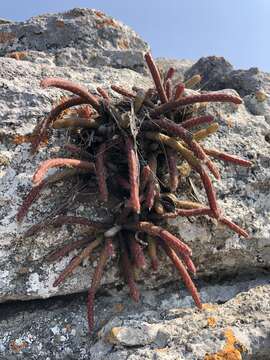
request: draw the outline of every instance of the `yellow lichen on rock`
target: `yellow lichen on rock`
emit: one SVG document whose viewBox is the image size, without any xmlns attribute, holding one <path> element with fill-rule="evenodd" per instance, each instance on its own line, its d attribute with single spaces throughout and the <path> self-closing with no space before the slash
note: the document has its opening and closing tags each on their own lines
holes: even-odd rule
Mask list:
<svg viewBox="0 0 270 360">
<path fill-rule="evenodd" d="M 203 306 L 203 310 L 210 311 L 208 312 L 213 312 L 217 310 L 218 306 L 217 304 L 208 303 L 204 303 Z"/>
<path fill-rule="evenodd" d="M 256 92 L 255 95 L 256 98 L 258 102 L 265 102 L 263 101 L 267 100 L 268 96 L 263 90 L 260 90 Z"/>
<path fill-rule="evenodd" d="M 112 344 L 117 344 L 118 340 L 117 339 L 118 334 L 121 332 L 122 328 L 120 327 L 113 327 L 107 335 L 106 338 L 107 341 Z"/>
<path fill-rule="evenodd" d="M 6 55 L 8 57 L 18 60 L 23 60 L 27 57 L 27 53 L 24 51 L 14 51 L 16 52 L 11 52 Z"/>
<path fill-rule="evenodd" d="M 214 354 L 206 354 L 204 358 L 204 360 L 242 360 L 242 356 L 241 354 L 244 350 L 245 349 L 243 345 L 236 339 L 232 330 L 231 329 L 227 329 L 224 334 L 226 339 L 226 343 L 223 349 Z"/>
<path fill-rule="evenodd" d="M 214 317 L 209 317 L 208 319 L 207 317 L 207 322 L 209 327 L 216 327 L 217 323 L 217 319 Z"/>
</svg>

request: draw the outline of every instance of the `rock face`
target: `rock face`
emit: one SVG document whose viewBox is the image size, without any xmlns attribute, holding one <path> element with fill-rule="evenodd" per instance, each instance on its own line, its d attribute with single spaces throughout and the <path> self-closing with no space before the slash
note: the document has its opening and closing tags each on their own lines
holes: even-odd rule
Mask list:
<svg viewBox="0 0 270 360">
<path fill-rule="evenodd" d="M 206 90 L 219 90 L 227 88 L 235 89 L 244 99 L 247 108 L 253 115 L 265 115 L 268 123 L 270 122 L 269 116 L 270 106 L 270 74 L 259 70 L 258 68 L 254 67 L 247 70 L 234 70 L 232 65 L 222 57 L 211 56 L 209 57 L 204 57 L 200 59 L 185 72 L 185 77 L 186 79 L 196 74 L 200 74 L 202 77 L 201 87 Z"/>
<path fill-rule="evenodd" d="M 97 302 L 96 337 L 89 337 L 86 318 L 85 296 L 77 296 L 53 299 L 4 305 L 0 305 L 0 359 L 10 360 L 17 359 L 67 359 L 120 360 L 124 359 L 135 360 L 145 359 L 172 360 L 214 360 L 218 359 L 247 360 L 268 360 L 270 344 L 270 299 L 269 295 L 270 287 L 268 278 L 261 277 L 256 279 L 236 279 L 232 282 L 225 282 L 209 285 L 201 284 L 201 293 L 205 304 L 202 313 L 192 307 L 192 301 L 184 289 L 180 290 L 172 285 L 149 291 L 142 291 L 142 299 L 139 306 L 132 304 L 126 295 L 116 290 L 98 297 Z"/>
<path fill-rule="evenodd" d="M 155 60 L 160 70 L 166 73 L 171 66 L 175 69 L 175 74 L 174 76 L 175 82 L 182 82 L 184 81 L 186 72 L 191 68 L 194 63 L 194 61 L 182 59 L 181 60 L 175 59 L 159 58 Z"/>
<path fill-rule="evenodd" d="M 30 225 L 38 222 L 56 206 L 50 199 L 54 198 L 61 207 L 75 183 L 73 182 L 66 188 L 58 184 L 47 189 L 21 225 L 16 222 L 15 217 L 16 212 L 31 184 L 31 177 L 40 161 L 57 155 L 64 138 L 56 135 L 48 149 L 42 149 L 37 156 L 30 156 L 28 144 L 13 144 L 14 135 L 24 135 L 31 132 L 35 124 L 50 108 L 50 98 L 59 98 L 62 93 L 55 90 L 45 91 L 39 87 L 39 80 L 46 76 L 66 77 L 83 84 L 95 91 L 96 86 L 101 85 L 107 88 L 111 82 L 129 87 L 133 85 L 150 84 L 149 79 L 129 69 L 116 70 L 108 67 L 100 69 L 81 67 L 80 71 L 73 68 L 34 64 L 24 61 L 0 58 L 2 93 L 0 101 L 3 119 L 1 125 L 1 199 L 1 287 L 0 300 L 36 298 L 81 291 L 89 287 L 89 272 L 92 267 L 87 262 L 60 288 L 53 288 L 52 284 L 56 277 L 75 254 L 72 253 L 57 264 L 48 263 L 45 257 L 53 248 L 79 236 L 79 229 L 70 227 L 42 232 L 36 237 L 22 239 L 22 234 Z M 270 261 L 269 246 L 269 226 L 268 216 L 270 207 L 268 190 L 269 172 L 269 144 L 266 140 L 269 133 L 269 127 L 264 117 L 251 115 L 242 104 L 237 110 L 234 106 L 216 104 L 207 107 L 207 112 L 214 114 L 220 125 L 220 131 L 207 141 L 207 145 L 219 147 L 231 153 L 244 156 L 254 161 L 254 166 L 249 170 L 226 165 L 222 172 L 222 182 L 216 184 L 220 206 L 233 220 L 249 230 L 251 236 L 249 240 L 242 239 L 220 226 L 216 226 L 211 222 L 197 220 L 192 223 L 184 219 L 169 221 L 174 231 L 179 232 L 192 248 L 194 253 L 194 259 L 200 275 L 216 274 L 221 271 L 230 274 L 248 270 L 253 271 L 257 268 L 268 266 Z M 106 208 L 97 202 L 97 194 L 93 194 L 94 199 L 86 204 L 78 204 L 70 213 L 90 216 L 94 218 L 106 216 Z M 165 281 L 173 275 L 167 266 L 152 277 L 145 274 L 147 286 L 156 286 L 155 278 Z M 105 278 L 105 283 L 115 282 L 118 275 L 117 267 L 113 266 Z"/>
<path fill-rule="evenodd" d="M 210 56 L 201 58 L 194 64 L 185 72 L 185 78 L 187 79 L 197 74 L 200 74 L 202 78 L 201 87 L 205 89 L 218 90 L 226 88 L 226 86 L 223 86 L 225 81 L 225 77 L 233 70 L 233 66 L 226 60 L 222 57 Z"/>
<path fill-rule="evenodd" d="M 99 11 L 88 9 L 75 9 L 64 13 L 51 14 L 35 17 L 23 23 L 2 23 L 0 31 L 0 56 L 5 56 L 38 63 L 49 64 L 59 66 L 66 66 L 79 67 L 84 66 L 97 67 L 108 66 L 116 68 L 130 68 L 141 72 L 145 68 L 143 54 L 148 48 L 145 42 L 131 29 L 110 17 Z"/>
<path fill-rule="evenodd" d="M 118 70 L 107 67 L 100 69 L 85 67 L 74 69 L 63 67 L 36 64 L 2 57 L 0 61 L 1 67 L 1 112 L 3 117 L 1 124 L 1 180 L 0 191 L 1 215 L 0 220 L 1 256 L 0 264 L 1 268 L 0 283 L 1 287 L 0 302 L 10 299 L 23 299 L 35 297 L 46 297 L 56 294 L 75 292 L 85 289 L 89 286 L 89 264 L 83 267 L 86 271 L 80 275 L 80 279 L 76 277 L 72 280 L 73 285 L 61 289 L 59 292 L 51 286 L 56 274 L 71 260 L 72 254 L 56 267 L 47 263 L 42 264 L 46 255 L 54 246 L 80 234 L 74 229 L 67 228 L 43 234 L 35 238 L 22 239 L 21 236 L 30 225 L 40 221 L 47 212 L 53 209 L 51 198 L 59 199 L 59 207 L 70 192 L 74 185 L 74 182 L 61 193 L 61 183 L 46 190 L 41 200 L 21 225 L 16 222 L 15 215 L 22 200 L 31 187 L 32 176 L 40 161 L 59 154 L 60 145 L 63 144 L 63 138 L 54 137 L 48 149 L 42 149 L 37 156 L 31 156 L 29 150 L 29 144 L 14 144 L 14 137 L 22 136 L 32 131 L 36 121 L 41 119 L 51 108 L 51 98 L 57 99 L 65 93 L 53 90 L 48 92 L 41 89 L 39 85 L 40 80 L 47 76 L 53 76 L 69 78 L 79 83 L 83 83 L 94 90 L 99 84 L 107 88 L 113 82 L 128 87 L 133 85 L 150 84 L 149 79 L 129 69 Z M 93 194 L 92 199 L 88 204 L 78 206 L 76 210 L 77 215 L 85 215 L 89 211 L 92 218 L 104 217 L 107 213 L 106 208 L 97 202 L 97 194 Z M 115 281 L 115 270 L 112 270 L 106 282 Z"/>
<path fill-rule="evenodd" d="M 19 143 L 18 138 L 31 132 L 36 124 L 50 109 L 52 100 L 57 101 L 65 93 L 57 90 L 42 90 L 39 85 L 41 79 L 48 76 L 64 77 L 85 85 L 95 93 L 97 85 L 109 89 L 112 83 L 131 89 L 134 85 L 148 88 L 152 84 L 145 70 L 143 56 L 148 47 L 131 29 L 99 12 L 87 9 L 74 9 L 66 13 L 40 16 L 23 23 L 0 21 L 0 85 L 1 89 L 0 172 L 0 301 L 34 299 L 79 292 L 87 290 L 95 261 L 86 261 L 60 288 L 52 288 L 52 282 L 77 252 L 72 253 L 57 264 L 48 263 L 45 256 L 54 248 L 80 236 L 83 229 L 66 226 L 41 232 L 38 236 L 23 239 L 22 235 L 27 228 L 43 218 L 57 206 L 68 206 L 68 199 L 76 194 L 76 180 L 72 181 L 65 187 L 60 183 L 45 189 L 42 197 L 31 210 L 25 222 L 19 226 L 15 219 L 17 210 L 27 192 L 31 187 L 31 177 L 40 161 L 60 154 L 68 156 L 60 147 L 66 135 L 55 132 L 48 148 L 43 148 L 36 156 L 31 156 L 28 143 Z M 61 308 L 61 299 L 54 305 L 32 305 L 2 318 L 0 334 L 0 358 L 6 359 L 21 358 L 30 351 L 32 358 L 72 358 L 84 359 L 97 353 L 93 359 L 118 358 L 140 359 L 145 350 L 145 359 L 202 359 L 205 354 L 221 350 L 224 345 L 224 327 L 233 326 L 233 334 L 254 354 L 260 354 L 260 344 L 269 344 L 269 338 L 264 336 L 270 327 L 263 319 L 270 307 L 264 301 L 269 287 L 255 289 L 221 306 L 217 311 L 220 317 L 224 310 L 227 317 L 212 335 L 211 325 L 202 337 L 190 334 L 202 332 L 207 322 L 206 315 L 192 310 L 172 310 L 179 307 L 191 305 L 190 298 L 175 293 L 172 286 L 163 285 L 178 277 L 165 260 L 157 273 L 143 272 L 139 281 L 146 297 L 154 298 L 159 292 L 168 292 L 171 300 L 161 308 L 175 315 L 156 315 L 161 303 L 153 301 L 152 307 L 143 306 L 144 314 L 141 318 L 133 307 L 130 323 L 126 312 L 120 320 L 112 312 L 97 319 L 101 340 L 89 342 L 86 332 L 85 308 L 80 297 Z M 270 169 L 270 75 L 253 68 L 249 70 L 236 70 L 223 58 L 210 57 L 200 59 L 197 63 L 164 59 L 157 61 L 161 69 L 174 65 L 180 80 L 199 73 L 203 76 L 203 89 L 233 93 L 237 90 L 244 99 L 244 104 L 237 107 L 226 104 L 205 105 L 203 111 L 214 115 L 220 127 L 219 132 L 207 140 L 207 146 L 220 148 L 230 153 L 252 160 L 253 166 L 247 169 L 225 164 L 220 167 L 222 181 L 215 184 L 220 205 L 228 217 L 249 231 L 250 239 L 241 239 L 220 225 L 208 220 L 195 219 L 191 222 L 181 218 L 169 222 L 168 226 L 175 232 L 180 234 L 191 247 L 199 278 L 209 277 L 216 282 L 224 276 L 233 277 L 244 272 L 254 277 L 270 266 L 270 199 L 269 195 Z M 107 209 L 97 201 L 97 194 L 92 194 L 83 202 L 73 207 L 70 212 L 100 220 L 107 216 Z M 119 283 L 118 267 L 112 262 L 102 282 L 123 303 L 123 298 L 114 289 Z M 246 324 L 253 324 L 255 336 L 246 325 L 243 337 L 236 328 L 241 321 L 246 321 L 240 303 L 249 314 L 258 299 L 256 313 Z M 43 319 L 39 329 L 33 325 L 31 332 L 25 330 L 39 315 Z M 103 297 L 97 312 L 117 301 Z M 226 301 L 231 297 L 220 300 L 211 291 L 205 302 Z M 141 328 L 138 324 L 151 318 L 153 313 L 156 317 L 155 324 L 150 323 Z M 181 335 L 180 331 L 185 324 L 186 339 L 176 345 Z M 29 321 L 22 332 L 20 326 L 21 320 L 29 315 Z M 4 313 L 6 309 L 16 309 L 16 305 L 1 305 Z M 64 330 L 74 316 L 75 332 L 72 326 Z M 53 340 L 52 349 L 41 338 Z M 64 347 L 66 352 L 56 357 L 56 351 Z M 133 355 L 130 346 L 140 346 Z M 250 287 L 237 287 L 237 293 Z M 204 201 L 204 194 L 199 191 L 198 197 Z M 223 292 L 227 293 L 229 289 L 220 285 Z M 245 355 L 244 359 L 253 359 L 252 355 Z M 50 307 L 51 316 L 43 307 Z M 71 317 L 65 322 L 66 311 Z M 138 343 L 128 344 L 129 338 Z M 112 318 L 106 326 L 101 323 Z M 47 322 L 52 330 L 45 330 Z M 195 318 L 202 325 L 195 325 Z M 200 353 L 201 342 L 205 345 Z M 260 279 L 252 285 L 261 284 Z M 151 290 L 158 285 L 160 290 Z M 118 350 L 114 356 L 114 345 Z M 142 334 L 146 328 L 148 335 Z M 167 353 L 167 344 L 171 344 Z"/>
</svg>

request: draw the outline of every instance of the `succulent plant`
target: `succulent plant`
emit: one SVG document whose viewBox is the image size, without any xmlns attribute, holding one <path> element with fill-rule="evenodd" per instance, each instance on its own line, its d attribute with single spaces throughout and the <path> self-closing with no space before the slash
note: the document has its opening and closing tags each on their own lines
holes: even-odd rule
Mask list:
<svg viewBox="0 0 270 360">
<path fill-rule="evenodd" d="M 146 267 L 148 255 L 153 270 L 157 272 L 159 264 L 159 252 L 163 251 L 169 258 L 182 277 L 198 308 L 202 308 L 200 297 L 190 274 L 196 274 L 196 269 L 192 259 L 192 251 L 182 238 L 166 230 L 166 219 L 180 216 L 185 217 L 208 216 L 227 226 L 241 236 L 248 237 L 247 232 L 224 216 L 217 203 L 215 190 L 210 176 L 220 179 L 219 171 L 212 158 L 243 166 L 250 166 L 251 162 L 215 149 L 210 149 L 201 145 L 201 141 L 219 129 L 212 116 L 197 114 L 196 104 L 208 102 L 230 102 L 237 105 L 243 103 L 240 97 L 221 93 L 202 93 L 198 91 L 190 95 L 185 86 L 193 86 L 201 80 L 199 74 L 184 83 L 174 83 L 174 69 L 170 68 L 164 76 L 160 73 L 150 53 L 146 53 L 145 59 L 153 79 L 155 87 L 146 91 L 140 88 L 128 90 L 112 84 L 111 90 L 123 96 L 117 98 L 110 96 L 108 91 L 102 88 L 97 88 L 96 95 L 92 94 L 84 87 L 65 79 L 47 78 L 41 81 L 42 88 L 55 87 L 71 92 L 72 96 L 61 100 L 42 121 L 38 123 L 31 138 L 33 154 L 41 146 L 47 143 L 52 131 L 69 131 L 69 143 L 63 144 L 66 150 L 72 154 L 72 158 L 52 158 L 41 163 L 33 176 L 33 187 L 21 206 L 17 215 L 18 221 L 22 221 L 32 204 L 40 195 L 43 188 L 60 180 L 64 180 L 76 175 L 86 187 L 96 186 L 99 190 L 100 201 L 107 204 L 112 216 L 108 221 L 96 221 L 90 218 L 55 213 L 26 231 L 25 236 L 32 236 L 42 229 L 52 226 L 61 226 L 65 224 L 81 225 L 90 228 L 91 234 L 85 239 L 74 241 L 50 253 L 48 259 L 55 262 L 75 249 L 81 249 L 55 281 L 53 286 L 59 286 L 83 260 L 94 253 L 98 258 L 88 295 L 88 320 L 90 333 L 94 327 L 94 298 L 107 262 L 111 257 L 120 263 L 123 275 L 129 287 L 131 296 L 134 301 L 139 301 L 140 296 L 134 275 L 134 268 L 142 269 Z M 195 179 L 205 191 L 208 203 L 204 204 L 190 200 L 190 190 L 186 191 L 184 200 L 178 198 L 178 190 L 189 179 Z M 47 171 L 52 168 L 64 168 L 47 177 Z M 115 205 L 110 207 L 110 199 L 113 195 Z"/>
</svg>

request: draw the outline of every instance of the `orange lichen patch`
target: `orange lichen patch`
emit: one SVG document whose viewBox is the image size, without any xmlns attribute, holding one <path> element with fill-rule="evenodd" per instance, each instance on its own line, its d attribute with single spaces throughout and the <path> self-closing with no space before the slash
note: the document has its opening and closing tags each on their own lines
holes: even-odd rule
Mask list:
<svg viewBox="0 0 270 360">
<path fill-rule="evenodd" d="M 12 140 L 13 143 L 17 145 L 23 144 L 24 143 L 32 143 L 34 140 L 36 136 L 35 134 L 28 134 L 26 135 L 15 135 Z M 41 143 L 44 145 L 46 145 L 48 143 L 48 139 L 43 139 L 45 140 Z"/>
<path fill-rule="evenodd" d="M 7 57 L 13 58 L 17 60 L 22 60 L 26 58 L 27 54 L 27 53 L 23 51 L 20 51 L 16 52 L 12 52 L 7 54 L 6 57 Z"/>
<path fill-rule="evenodd" d="M 72 328 L 71 324 L 67 324 L 65 327 L 65 329 L 67 332 L 71 332 Z"/>
<path fill-rule="evenodd" d="M 236 339 L 231 329 L 227 329 L 224 334 L 226 339 L 226 343 L 223 349 L 214 354 L 206 354 L 204 358 L 204 360 L 242 360 L 242 356 L 241 353 L 245 352 L 245 347 Z"/>
<path fill-rule="evenodd" d="M 5 43 L 10 41 L 14 39 L 16 38 L 14 37 L 16 37 L 14 33 L 10 32 L 0 32 L 0 43 Z"/>
<path fill-rule="evenodd" d="M 12 340 L 9 345 L 10 350 L 12 350 L 12 351 L 17 353 L 24 349 L 28 347 L 28 343 L 26 341 L 22 341 Z"/>
<path fill-rule="evenodd" d="M 121 49 L 127 49 L 129 48 L 129 44 L 127 40 L 123 39 L 122 39 L 118 41 L 118 47 Z"/>
<path fill-rule="evenodd" d="M 106 26 L 110 26 L 115 28 L 119 27 L 118 23 L 113 19 L 105 19 L 100 21 L 99 22 L 98 20 L 96 25 L 98 29 L 102 28 Z"/>
<path fill-rule="evenodd" d="M 203 102 L 197 105 L 198 110 L 205 110 L 208 105 L 208 102 Z"/>
<path fill-rule="evenodd" d="M 12 142 L 17 145 L 24 143 L 31 143 L 33 140 L 35 136 L 36 135 L 30 134 L 26 134 L 28 135 L 15 135 L 13 138 Z"/>
<path fill-rule="evenodd" d="M 232 118 L 228 116 L 226 120 L 225 118 L 225 121 L 227 125 L 227 126 L 232 128 L 233 126 L 233 119 Z"/>
<path fill-rule="evenodd" d="M 168 352 L 169 349 L 167 348 L 159 348 L 155 349 L 156 354 L 157 353 L 161 353 L 162 354 Z"/>
<path fill-rule="evenodd" d="M 209 317 L 208 319 L 207 317 L 207 322 L 209 327 L 216 327 L 217 323 L 217 319 L 214 317 Z"/>
<path fill-rule="evenodd" d="M 114 305 L 114 308 L 115 312 L 120 313 L 124 310 L 124 305 L 120 303 L 118 303 Z"/>
<path fill-rule="evenodd" d="M 218 307 L 219 306 L 214 304 L 208 303 L 206 303 L 202 305 L 203 310 L 206 310 L 212 312 L 216 311 Z"/>
<path fill-rule="evenodd" d="M 65 24 L 63 20 L 56 20 L 55 22 L 55 26 L 58 28 L 64 28 L 65 26 Z"/>
<path fill-rule="evenodd" d="M 114 327 L 107 333 L 106 337 L 106 341 L 110 343 L 111 344 L 117 344 L 118 342 L 117 338 L 119 333 L 123 330 L 122 329 L 121 327 Z"/>
<path fill-rule="evenodd" d="M 256 92 L 255 95 L 257 101 L 260 102 L 265 102 L 263 101 L 267 100 L 268 96 L 263 90 L 260 90 Z"/>
<path fill-rule="evenodd" d="M 6 166 L 9 165 L 10 161 L 10 159 L 6 156 L 4 154 L 0 154 L 0 165 Z"/>
<path fill-rule="evenodd" d="M 104 13 L 100 11 L 94 11 L 95 15 L 100 18 L 104 18 L 105 17 L 105 13 Z"/>
</svg>

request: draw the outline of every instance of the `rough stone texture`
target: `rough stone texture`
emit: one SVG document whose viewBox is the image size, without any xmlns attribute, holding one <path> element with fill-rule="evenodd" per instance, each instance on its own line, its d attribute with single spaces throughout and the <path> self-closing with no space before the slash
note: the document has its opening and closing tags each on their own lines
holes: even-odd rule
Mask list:
<svg viewBox="0 0 270 360">
<path fill-rule="evenodd" d="M 60 147 L 66 135 L 55 132 L 51 143 L 34 156 L 30 156 L 28 144 L 14 144 L 15 135 L 27 135 L 50 108 L 52 101 L 56 101 L 65 93 L 55 90 L 42 90 L 38 82 L 47 75 L 69 78 L 86 86 L 93 92 L 98 85 L 108 89 L 111 82 L 131 89 L 133 85 L 147 87 L 151 84 L 150 78 L 137 72 L 144 72 L 143 53 L 148 47 L 130 29 L 106 16 L 91 10 L 75 9 L 63 14 L 39 16 L 24 23 L 9 23 L 0 20 L 0 85 L 1 89 L 0 108 L 1 114 L 0 149 L 0 301 L 42 298 L 82 291 L 88 288 L 95 261 L 94 257 L 82 264 L 62 287 L 52 288 L 53 281 L 74 255 L 75 251 L 57 264 L 48 264 L 44 257 L 55 247 L 72 239 L 77 239 L 84 229 L 69 226 L 44 232 L 35 237 L 23 239 L 22 234 L 31 225 L 38 221 L 55 207 L 53 200 L 59 206 L 76 192 L 76 180 L 65 186 L 59 183 L 45 190 L 42 197 L 31 210 L 25 222 L 18 226 L 14 215 L 31 185 L 31 177 L 39 161 L 58 154 L 67 155 Z M 218 324 L 215 328 L 207 326 L 207 315 L 188 308 L 193 302 L 183 289 L 179 295 L 173 285 L 163 285 L 177 278 L 167 261 L 161 261 L 162 265 L 158 273 L 143 272 L 139 282 L 144 296 L 139 308 L 130 304 L 130 299 L 115 290 L 121 286 L 117 264 L 110 264 L 102 283 L 107 292 L 96 301 L 98 338 L 90 340 L 87 334 L 84 297 L 53 299 L 38 303 L 23 304 L 13 303 L 1 305 L 0 348 L 0 359 L 30 358 L 48 359 L 104 359 L 198 359 L 203 359 L 205 353 L 219 351 L 224 345 L 224 331 L 227 326 L 231 327 L 236 337 L 248 350 L 243 359 L 267 359 L 266 350 L 269 345 L 269 323 L 265 320 L 269 312 L 269 286 L 255 288 L 215 308 Z M 222 181 L 216 184 L 220 205 L 226 214 L 250 232 L 250 240 L 242 239 L 209 219 L 195 219 L 191 222 L 181 218 L 168 222 L 172 231 L 179 232 L 193 250 L 195 262 L 198 268 L 199 283 L 204 302 L 223 302 L 232 298 L 238 293 L 265 282 L 259 273 L 270 266 L 270 226 L 269 222 L 270 204 L 269 190 L 270 178 L 270 114 L 269 110 L 270 75 L 256 70 L 233 70 L 227 60 L 211 57 L 198 60 L 199 66 L 189 61 L 160 59 L 157 64 L 165 70 L 172 65 L 176 66 L 179 80 L 199 72 L 207 79 L 204 89 L 235 93 L 236 89 L 244 98 L 244 105 L 213 104 L 201 105 L 197 113 L 213 113 L 221 129 L 206 142 L 207 146 L 220 148 L 229 152 L 252 160 L 254 164 L 250 170 L 229 165 L 220 166 Z M 92 194 L 82 203 L 74 205 L 70 213 L 99 219 L 107 216 L 107 209 L 97 201 L 97 194 Z M 233 277 L 242 273 L 252 274 L 256 280 L 238 282 L 234 280 L 228 285 L 218 282 L 224 276 Z M 130 45 L 129 49 L 120 49 L 118 42 L 123 37 Z M 198 188 L 199 198 L 204 199 L 204 193 Z M 201 282 L 204 277 L 208 277 L 208 285 Z M 61 32 L 62 20 L 67 31 Z M 91 58 L 93 48 L 98 56 Z M 123 307 L 128 310 L 116 316 Z M 225 77 L 218 83 L 221 74 Z M 131 340 L 138 343 L 127 344 Z M 54 30 L 60 25 L 58 33 Z"/>
<path fill-rule="evenodd" d="M 201 84 L 200 84 L 203 89 L 210 90 L 219 90 L 226 87 L 221 84 L 223 84 L 228 73 L 229 73 L 233 70 L 233 66 L 225 59 L 222 57 L 210 56 L 208 57 L 202 57 L 186 71 L 184 75 L 185 79 L 188 79 L 195 75 L 200 74 L 202 78 Z"/>
<path fill-rule="evenodd" d="M 184 81 L 185 75 L 185 74 L 188 70 L 194 63 L 194 61 L 185 59 L 172 59 L 162 58 L 158 58 L 157 57 L 156 62 L 160 70 L 166 73 L 170 67 L 174 67 L 176 71 L 175 72 L 174 79 L 175 83 Z"/>
<path fill-rule="evenodd" d="M 42 263 L 46 254 L 54 247 L 67 240 L 78 236 L 76 229 L 67 227 L 47 233 L 42 233 L 37 237 L 22 239 L 22 235 L 29 226 L 41 220 L 43 215 L 55 206 L 50 199 L 54 198 L 60 205 L 70 193 L 73 183 L 68 187 L 61 187 L 60 183 L 44 191 L 44 195 L 33 209 L 26 220 L 21 225 L 16 222 L 15 216 L 19 206 L 31 186 L 31 179 L 34 171 L 40 161 L 59 153 L 60 147 L 63 143 L 65 136 L 53 138 L 48 149 L 43 148 L 38 155 L 31 156 L 29 150 L 29 144 L 15 145 L 13 140 L 15 135 L 24 135 L 31 132 L 37 120 L 41 119 L 50 109 L 52 99 L 58 99 L 64 93 L 56 90 L 44 90 L 40 88 L 39 83 L 41 79 L 47 76 L 54 76 L 68 78 L 84 84 L 93 90 L 100 84 L 107 89 L 112 82 L 124 86 L 141 85 L 146 86 L 150 84 L 150 80 L 129 69 L 115 69 L 107 67 L 100 69 L 81 67 L 80 70 L 53 66 L 34 64 L 27 61 L 19 61 L 12 59 L 0 58 L 1 97 L 0 106 L 2 116 L 1 127 L 1 153 L 4 158 L 1 164 L 0 205 L 0 236 L 1 240 L 0 281 L 0 302 L 10 299 L 23 299 L 35 297 L 45 297 L 53 295 L 80 291 L 89 287 L 89 263 L 85 264 L 80 272 L 79 279 L 76 275 L 68 285 L 58 290 L 51 287 L 56 276 L 66 265 L 74 255 L 74 253 L 55 266 L 46 262 Z M 104 218 L 107 214 L 106 208 L 97 202 L 97 194 L 93 195 L 87 204 L 79 204 L 74 211 L 78 215 L 89 215 L 93 218 Z M 112 269 L 105 280 L 106 283 L 115 280 L 116 269 Z"/>
<path fill-rule="evenodd" d="M 229 88 L 235 89 L 244 99 L 247 108 L 253 115 L 265 115 L 269 123 L 270 101 L 270 74 L 262 71 L 255 67 L 253 67 L 247 70 L 234 70 L 232 65 L 222 57 L 210 56 L 208 57 L 204 57 L 199 60 L 185 72 L 185 80 L 196 74 L 200 74 L 202 77 L 201 88 L 205 90 L 219 90 Z M 269 95 L 262 101 L 258 95 L 258 92 L 264 92 Z M 179 63 L 175 62 L 175 66 L 177 67 Z M 179 67 L 182 71 L 182 66 Z"/>
<path fill-rule="evenodd" d="M 1 18 L 0 19 L 0 24 L 2 24 L 11 23 L 12 21 L 7 19 Z"/>
<path fill-rule="evenodd" d="M 39 87 L 39 82 L 42 77 L 49 76 L 67 77 L 84 84 L 92 90 L 100 83 L 107 88 L 111 82 L 131 87 L 133 84 L 146 86 L 149 80 L 129 69 L 117 70 L 106 67 L 102 69 L 83 67 L 79 69 L 35 64 L 14 59 L 0 58 L 2 95 L 0 101 L 1 113 L 3 117 L 1 131 L 1 150 L 5 160 L 1 167 L 1 265 L 1 288 L 0 301 L 11 299 L 22 299 L 51 296 L 85 290 L 89 285 L 89 274 L 91 267 L 87 261 L 62 287 L 53 288 L 52 284 L 57 275 L 71 259 L 74 253 L 55 264 L 48 264 L 44 259 L 53 247 L 78 236 L 78 229 L 69 227 L 43 232 L 38 236 L 26 239 L 20 238 L 24 231 L 32 224 L 40 220 L 53 206 L 52 197 L 59 203 L 70 193 L 70 188 L 63 187 L 59 184 L 44 191 L 44 195 L 33 208 L 27 219 L 21 226 L 15 222 L 15 215 L 19 205 L 31 185 L 31 177 L 37 165 L 41 160 L 57 154 L 64 139 L 57 136 L 48 149 L 44 149 L 35 157 L 30 156 L 28 144 L 13 145 L 12 140 L 15 134 L 23 135 L 30 132 L 36 122 L 49 110 L 51 99 L 64 94 L 54 90 L 44 90 Z M 207 111 L 214 114 L 220 125 L 220 131 L 207 142 L 228 151 L 254 160 L 254 166 L 249 170 L 226 165 L 222 172 L 222 182 L 217 185 L 220 205 L 228 216 L 249 230 L 252 237 L 248 240 L 242 239 L 220 226 L 216 227 L 211 221 L 197 219 L 192 223 L 185 219 L 181 219 L 170 221 L 174 231 L 180 232 L 182 236 L 193 249 L 195 262 L 198 266 L 199 275 L 215 274 L 221 271 L 232 273 L 268 266 L 270 261 L 269 244 L 269 211 L 270 207 L 268 190 L 269 176 L 269 145 L 264 136 L 270 133 L 270 127 L 265 121 L 263 116 L 252 116 L 246 109 L 244 105 L 238 106 L 216 104 L 207 106 Z M 106 209 L 96 202 L 97 195 L 93 194 L 95 200 L 91 203 L 78 205 L 74 210 L 77 215 L 106 216 Z M 146 286 L 156 285 L 155 277 L 163 281 L 172 276 L 167 266 L 153 277 L 147 276 Z M 112 267 L 104 279 L 104 283 L 114 283 L 118 275 L 117 267 Z"/>
<path fill-rule="evenodd" d="M 52 14 L 48 14 L 34 17 L 25 22 L 3 23 L 0 27 L 0 56 L 16 56 L 16 52 L 24 60 L 32 61 L 38 63 L 49 63 L 59 66 L 70 66 L 74 67 L 89 66 L 93 67 L 109 66 L 117 68 L 128 68 L 143 72 L 144 68 L 143 54 L 148 48 L 145 42 L 133 31 L 127 26 L 97 10 L 76 8 L 64 13 Z"/>
<path fill-rule="evenodd" d="M 200 312 L 193 307 L 191 298 L 184 289 L 180 290 L 173 284 L 150 291 L 142 291 L 142 300 L 137 306 L 131 303 L 126 295 L 121 291 L 113 290 L 99 296 L 96 303 L 96 334 L 94 338 L 89 337 L 85 313 L 85 296 L 77 296 L 13 304 L 0 304 L 0 359 L 10 360 L 27 358 L 44 360 L 65 359 L 118 360 L 122 359 L 189 360 L 203 360 L 207 354 L 220 353 L 233 338 L 225 339 L 231 332 L 235 337 L 235 342 L 231 342 L 232 347 L 218 360 L 268 360 L 270 344 L 270 314 L 269 279 L 257 276 L 256 280 L 250 278 L 236 279 L 232 282 L 227 281 L 212 285 L 201 283 L 201 292 L 204 303 L 204 310 Z"/>
</svg>

